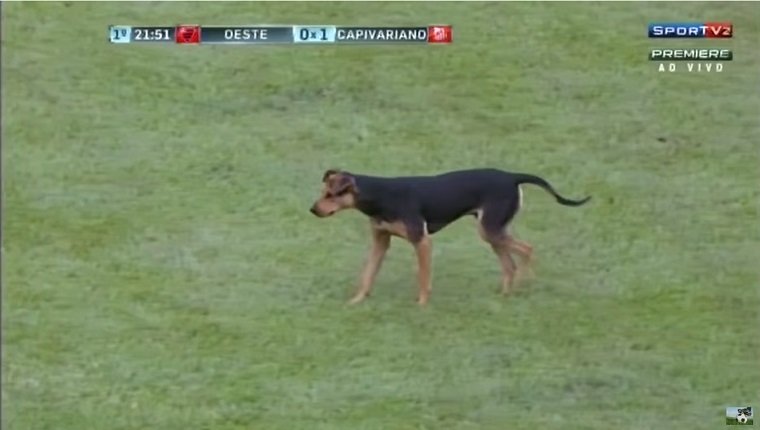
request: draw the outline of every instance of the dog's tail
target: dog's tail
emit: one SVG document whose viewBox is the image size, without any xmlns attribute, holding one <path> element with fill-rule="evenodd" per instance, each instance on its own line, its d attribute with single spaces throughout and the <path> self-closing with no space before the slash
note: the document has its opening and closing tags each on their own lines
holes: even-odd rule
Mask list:
<svg viewBox="0 0 760 430">
<path fill-rule="evenodd" d="M 515 174 L 517 184 L 519 185 L 525 183 L 536 185 L 544 189 L 555 197 L 558 203 L 568 206 L 580 206 L 588 202 L 592 197 L 588 196 L 580 200 L 574 200 L 568 199 L 558 194 L 550 184 L 544 179 L 534 175 L 526 174 Z"/>
</svg>

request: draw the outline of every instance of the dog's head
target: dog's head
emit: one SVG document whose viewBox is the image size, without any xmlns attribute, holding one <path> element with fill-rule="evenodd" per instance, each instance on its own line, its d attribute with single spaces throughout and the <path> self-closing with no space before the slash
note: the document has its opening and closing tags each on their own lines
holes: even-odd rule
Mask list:
<svg viewBox="0 0 760 430">
<path fill-rule="evenodd" d="M 325 172 L 322 179 L 323 185 L 319 198 L 315 201 L 310 210 L 314 215 L 320 217 L 328 217 L 344 209 L 355 208 L 358 191 L 355 178 L 350 173 L 335 169 L 330 169 Z"/>
</svg>

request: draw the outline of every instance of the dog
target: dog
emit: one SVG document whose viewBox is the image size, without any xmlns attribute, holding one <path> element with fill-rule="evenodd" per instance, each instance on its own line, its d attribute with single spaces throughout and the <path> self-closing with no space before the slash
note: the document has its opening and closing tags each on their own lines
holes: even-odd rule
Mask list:
<svg viewBox="0 0 760 430">
<path fill-rule="evenodd" d="M 357 174 L 337 169 L 326 170 L 322 178 L 323 187 L 319 197 L 310 208 L 310 212 L 318 217 L 329 217 L 344 209 L 356 209 L 369 217 L 372 245 L 361 275 L 358 289 L 348 303 L 357 304 L 370 295 L 373 283 L 389 247 L 391 236 L 403 238 L 412 244 L 415 250 L 418 268 L 417 275 L 418 288 L 417 303 L 427 305 L 432 287 L 431 276 L 432 254 L 431 236 L 465 215 L 473 215 L 477 218 L 480 237 L 489 244 L 500 261 L 502 272 L 502 294 L 510 293 L 517 266 L 511 254 L 516 253 L 525 265 L 530 265 L 533 249 L 531 245 L 515 238 L 509 231 L 508 226 L 520 208 L 522 201 L 521 184 L 537 185 L 553 195 L 557 202 L 566 206 L 581 206 L 590 200 L 590 196 L 577 201 L 560 196 L 547 181 L 534 175 L 485 168 L 455 171 L 433 176 L 380 177 Z"/>
<path fill-rule="evenodd" d="M 747 407 L 745 408 L 740 408 L 737 410 L 737 414 L 736 419 L 740 424 L 744 424 L 748 422 L 752 415 L 752 409 L 751 407 Z"/>
</svg>

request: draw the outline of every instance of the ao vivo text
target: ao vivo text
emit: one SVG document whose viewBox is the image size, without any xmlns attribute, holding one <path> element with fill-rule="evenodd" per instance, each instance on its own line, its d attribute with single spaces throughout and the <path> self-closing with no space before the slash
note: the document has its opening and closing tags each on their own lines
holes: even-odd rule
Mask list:
<svg viewBox="0 0 760 430">
<path fill-rule="evenodd" d="M 733 34 L 733 25 L 729 22 L 708 22 L 704 23 L 654 23 L 649 25 L 648 30 L 648 34 L 649 38 L 732 38 Z"/>
</svg>

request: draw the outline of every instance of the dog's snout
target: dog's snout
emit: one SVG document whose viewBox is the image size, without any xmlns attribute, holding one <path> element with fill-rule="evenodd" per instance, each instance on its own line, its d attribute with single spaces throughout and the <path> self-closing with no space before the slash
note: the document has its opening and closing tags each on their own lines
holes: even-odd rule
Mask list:
<svg viewBox="0 0 760 430">
<path fill-rule="evenodd" d="M 316 210 L 314 206 L 311 206 L 309 210 L 312 214 L 317 215 L 317 214 Z"/>
</svg>

